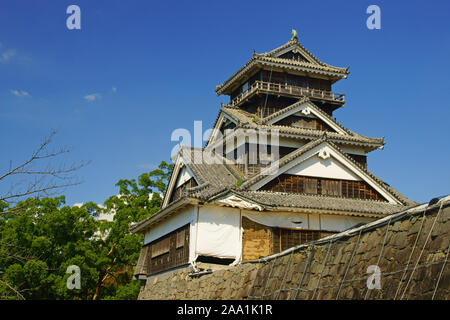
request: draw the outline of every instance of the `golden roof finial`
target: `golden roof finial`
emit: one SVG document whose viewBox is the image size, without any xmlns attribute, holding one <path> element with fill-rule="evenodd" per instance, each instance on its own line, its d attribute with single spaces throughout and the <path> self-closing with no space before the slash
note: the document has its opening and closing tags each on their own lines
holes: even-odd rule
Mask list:
<svg viewBox="0 0 450 320">
<path fill-rule="evenodd" d="M 292 33 L 291 31 L 292 36 L 291 41 L 293 40 L 298 41 L 298 36 L 297 32 L 293 27 L 292 29 Z"/>
</svg>

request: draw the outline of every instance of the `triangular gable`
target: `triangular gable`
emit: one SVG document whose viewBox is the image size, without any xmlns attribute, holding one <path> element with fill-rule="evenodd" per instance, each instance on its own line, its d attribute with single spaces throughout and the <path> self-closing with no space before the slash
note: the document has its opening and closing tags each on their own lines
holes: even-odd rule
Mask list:
<svg viewBox="0 0 450 320">
<path fill-rule="evenodd" d="M 380 184 L 344 154 L 325 140 L 321 140 L 323 141 L 309 150 L 306 144 L 304 147 L 306 151 L 293 158 L 290 162 L 284 163 L 283 158 L 279 161 L 282 165 L 275 172 L 272 165 L 270 171 L 262 170 L 258 178 L 255 179 L 255 183 L 249 185 L 248 189 L 256 191 L 281 175 L 287 173 L 307 174 L 311 176 L 316 172 L 314 176 L 319 176 L 324 177 L 324 173 L 340 179 L 347 180 L 364 181 L 390 203 L 397 204 L 401 204 L 401 202 Z M 329 168 L 335 171 L 328 171 L 321 173 L 316 171 L 322 169 L 327 165 L 332 166 Z M 316 142 L 310 142 L 311 145 Z"/>
<path fill-rule="evenodd" d="M 237 126 L 238 122 L 238 120 L 227 114 L 221 110 L 213 128 L 206 144 L 206 146 L 210 145 L 215 142 L 218 138 L 220 138 L 219 132 L 224 132 L 224 130 L 229 129 L 229 125 L 232 124 L 231 126 Z"/>
<path fill-rule="evenodd" d="M 293 50 L 279 56 L 279 58 L 285 59 L 298 61 L 305 62 L 311 62 L 306 57 L 295 50 Z"/>
<path fill-rule="evenodd" d="M 297 114 L 290 115 L 274 123 L 274 125 L 279 126 L 285 126 L 297 128 L 318 130 L 330 132 L 337 133 L 336 130 L 332 129 L 330 126 L 325 123 L 320 119 L 312 115 L 304 115 L 301 113 L 295 113 Z"/>
<path fill-rule="evenodd" d="M 163 201 L 162 208 L 166 207 L 169 203 L 172 193 L 179 185 L 185 182 L 190 178 L 194 178 L 198 185 L 200 183 L 198 179 L 194 174 L 193 171 L 189 168 L 186 162 L 183 158 L 181 154 L 181 148 L 176 159 L 173 171 L 168 182 L 168 186 Z"/>
<path fill-rule="evenodd" d="M 288 170 L 284 173 L 289 174 L 303 176 L 324 178 L 349 180 L 358 181 L 363 180 L 346 166 L 339 161 L 335 158 L 331 156 L 325 158 L 321 156 L 319 152 Z"/>
<path fill-rule="evenodd" d="M 175 188 L 177 188 L 183 184 L 191 178 L 195 178 L 191 171 L 188 167 L 184 166 L 185 167 L 182 167 L 178 175 L 178 176 L 177 180 L 175 184 Z"/>
<path fill-rule="evenodd" d="M 264 123 L 268 125 L 274 125 L 278 122 L 292 115 L 301 115 L 307 117 L 314 117 L 318 119 L 324 123 L 336 132 L 345 135 L 349 135 L 349 133 L 336 123 L 337 122 L 317 108 L 314 104 L 307 100 L 297 102 L 290 106 L 275 113 L 263 120 Z"/>
<path fill-rule="evenodd" d="M 293 54 L 294 56 L 299 55 L 307 62 L 313 64 L 320 65 L 324 65 L 320 61 L 296 41 L 291 41 L 282 46 L 267 53 L 267 57 L 268 56 L 276 58 L 280 58 L 291 59 L 285 56 L 289 56 L 289 53 Z"/>
</svg>

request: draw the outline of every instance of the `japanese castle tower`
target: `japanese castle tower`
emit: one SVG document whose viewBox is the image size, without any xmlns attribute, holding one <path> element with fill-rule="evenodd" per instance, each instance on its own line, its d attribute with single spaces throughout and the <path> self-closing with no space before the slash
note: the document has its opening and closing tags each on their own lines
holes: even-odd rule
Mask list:
<svg viewBox="0 0 450 320">
<path fill-rule="evenodd" d="M 323 237 L 404 209 L 415 204 L 368 170 L 367 154 L 384 146 L 384 138 L 371 138 L 356 133 L 344 127 L 334 119 L 334 112 L 345 104 L 345 95 L 332 92 L 332 84 L 349 76 L 348 68 L 335 67 L 321 61 L 299 43 L 295 29 L 288 43 L 263 54 L 254 53 L 247 63 L 216 89 L 217 95 L 227 95 L 231 98 L 227 105 L 222 105 L 214 125 L 214 130 L 204 148 L 180 147 L 160 211 L 131 227 L 131 232 L 145 234 L 144 243 L 135 272 L 136 277 L 142 279 L 179 267 L 191 267 L 196 271 L 224 264 L 236 264 L 279 252 L 295 245 Z"/>
</svg>

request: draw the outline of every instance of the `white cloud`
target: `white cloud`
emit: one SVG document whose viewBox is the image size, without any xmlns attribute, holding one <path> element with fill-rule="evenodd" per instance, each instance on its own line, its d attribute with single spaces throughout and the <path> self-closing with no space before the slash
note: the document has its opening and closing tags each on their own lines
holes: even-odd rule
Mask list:
<svg viewBox="0 0 450 320">
<path fill-rule="evenodd" d="M 117 88 L 116 87 L 112 87 L 112 92 L 115 93 L 117 92 Z"/>
<path fill-rule="evenodd" d="M 0 62 L 2 63 L 6 63 L 12 58 L 16 55 L 16 51 L 12 49 L 9 49 L 9 50 L 2 52 L 0 56 Z"/>
<path fill-rule="evenodd" d="M 31 97 L 31 96 L 27 91 L 21 90 L 10 90 L 10 92 L 14 95 L 18 97 Z"/>
<path fill-rule="evenodd" d="M 84 96 L 84 99 L 88 101 L 89 102 L 93 102 L 102 98 L 101 94 L 97 93 L 93 93 L 95 94 L 91 94 Z"/>
<path fill-rule="evenodd" d="M 0 63 L 6 63 L 10 61 L 16 54 L 16 50 L 14 49 L 9 49 L 4 47 L 2 43 L 0 43 Z"/>
</svg>

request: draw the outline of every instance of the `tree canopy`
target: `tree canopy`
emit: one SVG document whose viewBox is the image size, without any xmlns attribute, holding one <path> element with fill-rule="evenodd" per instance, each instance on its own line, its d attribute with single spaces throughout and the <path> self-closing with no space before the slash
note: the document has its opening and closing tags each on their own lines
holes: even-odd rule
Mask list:
<svg viewBox="0 0 450 320">
<path fill-rule="evenodd" d="M 31 198 L 17 202 L 13 208 L 5 202 L 0 202 L 0 221 L 0 298 L 5 299 L 136 299 L 139 291 L 139 283 L 132 280 L 133 270 L 139 255 L 142 244 L 142 235 L 129 233 L 130 225 L 148 217 L 159 210 L 173 166 L 163 161 L 157 169 L 140 175 L 137 180 L 119 180 L 116 185 L 119 189 L 119 194 L 109 197 L 102 207 L 90 201 L 79 207 L 66 205 L 64 196 L 41 198 Z M 66 282 L 72 273 L 65 273 L 70 265 L 79 266 L 81 273 L 81 282 L 80 289 L 69 289 Z M 113 214 L 112 221 L 99 219 L 100 214 Z"/>
</svg>

